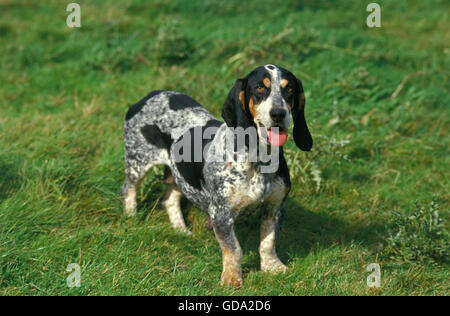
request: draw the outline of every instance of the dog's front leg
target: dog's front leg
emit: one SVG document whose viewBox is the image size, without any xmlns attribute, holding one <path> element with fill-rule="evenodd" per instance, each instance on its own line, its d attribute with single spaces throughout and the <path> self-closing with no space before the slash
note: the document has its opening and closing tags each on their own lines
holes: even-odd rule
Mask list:
<svg viewBox="0 0 450 316">
<path fill-rule="evenodd" d="M 221 286 L 233 286 L 237 288 L 242 286 L 242 276 L 241 263 L 242 251 L 234 231 L 234 221 L 230 210 L 222 206 L 219 207 L 211 205 L 209 209 L 209 214 L 211 218 L 215 234 L 222 251 L 223 269 L 221 279 Z"/>
<path fill-rule="evenodd" d="M 259 249 L 261 264 L 261 270 L 270 272 L 274 273 L 283 272 L 286 270 L 286 266 L 281 262 L 277 255 L 275 247 L 276 241 L 277 232 L 279 227 L 280 218 L 284 209 L 284 203 L 279 207 L 277 207 L 269 212 L 262 220 L 260 234 L 261 239 Z"/>
</svg>

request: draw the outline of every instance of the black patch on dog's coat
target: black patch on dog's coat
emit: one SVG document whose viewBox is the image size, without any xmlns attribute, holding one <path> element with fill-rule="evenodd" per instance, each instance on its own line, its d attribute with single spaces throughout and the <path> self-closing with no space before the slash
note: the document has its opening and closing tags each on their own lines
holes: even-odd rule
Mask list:
<svg viewBox="0 0 450 316">
<path fill-rule="evenodd" d="M 137 103 L 130 107 L 127 113 L 125 118 L 126 120 L 127 121 L 134 117 L 137 113 L 139 113 L 148 100 L 153 97 L 164 91 L 165 90 L 157 90 L 151 92 Z"/>
<path fill-rule="evenodd" d="M 288 188 L 291 188 L 291 184 L 290 177 L 289 168 L 287 164 L 286 160 L 284 156 L 283 147 L 280 147 L 279 158 L 279 167 L 276 173 L 279 176 L 284 180 L 285 184 Z"/>
<path fill-rule="evenodd" d="M 169 108 L 174 111 L 181 110 L 186 108 L 201 107 L 201 105 L 191 98 L 186 95 L 182 94 L 174 94 L 170 96 L 169 101 Z"/>
<path fill-rule="evenodd" d="M 164 133 L 160 130 L 158 126 L 154 125 L 145 125 L 145 126 L 141 128 L 141 132 L 147 142 L 161 149 L 165 149 L 170 150 L 170 146 L 172 145 L 173 141 L 170 135 Z"/>
<path fill-rule="evenodd" d="M 176 163 L 176 166 L 181 175 L 187 183 L 198 190 L 202 190 L 202 182 L 204 182 L 203 170 L 204 164 L 204 157 L 202 156 L 202 162 L 194 162 L 194 152 L 195 151 L 191 150 L 190 162 L 181 161 Z M 217 120 L 211 120 L 206 123 L 206 125 L 201 127 L 195 127 L 190 129 L 185 133 L 190 133 L 191 137 L 191 149 L 195 148 L 194 145 L 194 128 L 201 128 L 202 135 L 207 128 L 211 127 L 215 127 L 217 128 L 216 132 L 223 123 Z M 204 151 L 205 147 L 209 145 L 214 138 L 215 134 L 214 132 L 209 139 L 202 139 L 202 154 Z M 182 149 L 180 152 L 181 156 L 183 154 Z"/>
<path fill-rule="evenodd" d="M 246 106 L 245 111 L 239 98 L 240 93 L 246 90 L 247 82 L 247 77 L 236 80 L 235 84 L 229 93 L 224 103 L 222 110 L 222 117 L 227 125 L 234 128 L 241 127 L 245 129 L 250 126 L 254 126 L 253 119 L 248 111 Z"/>
</svg>

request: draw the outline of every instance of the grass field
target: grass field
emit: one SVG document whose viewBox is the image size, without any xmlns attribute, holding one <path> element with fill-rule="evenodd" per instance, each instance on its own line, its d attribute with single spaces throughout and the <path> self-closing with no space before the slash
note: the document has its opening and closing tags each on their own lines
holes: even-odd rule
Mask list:
<svg viewBox="0 0 450 316">
<path fill-rule="evenodd" d="M 366 1 L 287 0 L 275 5 L 272 1 L 162 1 L 80 1 L 82 28 L 68 28 L 66 22 L 68 1 L 0 0 L 0 295 L 449 295 L 448 224 L 436 224 L 438 233 L 430 236 L 430 230 L 411 233 L 412 241 L 392 243 L 388 232 L 399 230 L 394 214 L 407 219 L 416 207 L 427 207 L 434 198 L 441 218 L 449 218 L 450 123 L 449 107 L 450 29 L 448 1 L 378 1 L 382 9 L 381 28 L 367 28 Z M 258 218 L 243 218 L 236 226 L 243 251 L 244 286 L 240 289 L 220 288 L 221 254 L 213 233 L 207 229 L 207 216 L 185 202 L 187 221 L 192 237 L 174 233 L 159 202 L 166 191 L 160 181 L 162 169 L 152 170 L 141 189 L 138 218 L 124 219 L 119 192 L 123 179 L 123 121 L 127 108 L 152 90 L 167 89 L 188 93 L 219 118 L 222 104 L 236 79 L 269 62 L 286 68 L 302 79 L 306 94 L 306 116 L 316 144 L 310 153 L 298 152 L 290 138 L 287 148 L 293 185 L 277 245 L 278 253 L 289 269 L 284 275 L 271 275 L 259 271 Z M 81 288 L 68 288 L 66 268 L 71 262 L 81 265 Z M 369 263 L 381 264 L 381 288 L 371 288 L 366 285 Z M 411 226 L 420 221 L 414 216 Z"/>
</svg>

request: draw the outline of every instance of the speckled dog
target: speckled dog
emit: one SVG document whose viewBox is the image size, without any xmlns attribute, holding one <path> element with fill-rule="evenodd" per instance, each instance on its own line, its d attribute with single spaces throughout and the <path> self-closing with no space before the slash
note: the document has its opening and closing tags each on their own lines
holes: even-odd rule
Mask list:
<svg viewBox="0 0 450 316">
<path fill-rule="evenodd" d="M 126 215 L 133 217 L 136 213 L 136 194 L 138 186 L 150 168 L 156 165 L 166 165 L 164 182 L 170 184 L 163 204 L 174 228 L 188 233 L 180 207 L 180 199 L 183 193 L 194 205 L 208 213 L 223 256 L 223 270 L 221 278 L 221 285 L 242 286 L 241 260 L 242 252 L 234 231 L 234 223 L 237 216 L 245 210 L 258 210 L 262 211 L 261 238 L 259 249 L 262 270 L 274 272 L 283 271 L 287 268 L 279 259 L 275 250 L 275 241 L 280 219 L 285 211 L 285 200 L 291 187 L 288 167 L 283 155 L 282 146 L 286 141 L 291 112 L 294 124 L 293 137 L 296 144 L 301 150 L 309 151 L 312 146 L 312 140 L 304 116 L 305 98 L 301 82 L 289 71 L 273 65 L 265 65 L 257 68 L 244 78 L 238 79 L 229 94 L 223 106 L 222 116 L 226 123 L 219 122 L 204 108 L 191 98 L 181 93 L 170 91 L 154 91 L 129 109 L 124 126 L 126 179 L 121 191 L 124 201 Z M 279 155 L 279 164 L 276 172 L 266 173 L 261 172 L 262 162 L 238 161 L 233 159 L 221 162 L 209 161 L 208 157 L 212 155 L 225 144 L 227 132 L 238 127 L 246 128 L 255 127 L 258 131 L 256 138 L 258 146 L 277 147 Z M 215 127 L 216 132 L 202 142 L 202 148 L 208 148 L 201 162 L 178 161 L 175 157 L 181 134 L 192 133 L 196 127 L 204 130 L 210 127 Z M 246 141 L 245 146 L 252 142 Z"/>
</svg>

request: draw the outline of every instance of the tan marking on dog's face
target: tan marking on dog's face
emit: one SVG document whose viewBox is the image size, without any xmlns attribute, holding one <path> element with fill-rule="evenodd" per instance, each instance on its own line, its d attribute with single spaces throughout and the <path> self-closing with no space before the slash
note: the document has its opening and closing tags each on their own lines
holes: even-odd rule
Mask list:
<svg viewBox="0 0 450 316">
<path fill-rule="evenodd" d="M 263 84 L 267 87 L 265 88 L 270 88 L 271 86 L 271 82 L 269 78 L 264 78 L 263 80 Z"/>
<path fill-rule="evenodd" d="M 282 79 L 280 85 L 282 89 L 283 87 L 283 89 L 288 85 L 289 81 L 286 79 Z"/>
<path fill-rule="evenodd" d="M 257 114 L 257 110 L 258 104 L 255 103 L 252 97 L 249 102 L 249 109 L 251 114 L 253 118 L 255 118 Z"/>
</svg>

